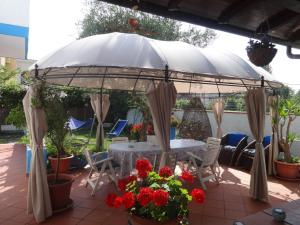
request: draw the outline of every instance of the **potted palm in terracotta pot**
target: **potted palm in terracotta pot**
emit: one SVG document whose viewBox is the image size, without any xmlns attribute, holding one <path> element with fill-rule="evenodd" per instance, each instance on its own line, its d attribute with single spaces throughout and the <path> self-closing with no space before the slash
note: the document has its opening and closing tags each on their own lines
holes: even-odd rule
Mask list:
<svg viewBox="0 0 300 225">
<path fill-rule="evenodd" d="M 284 156 L 282 159 L 278 159 L 275 163 L 276 172 L 279 177 L 290 179 L 294 179 L 300 176 L 299 175 L 300 161 L 298 157 L 293 156 L 291 152 L 291 148 L 293 143 L 297 138 L 297 134 L 290 131 L 292 122 L 296 119 L 296 117 L 300 115 L 300 108 L 298 103 L 293 100 L 283 100 L 279 103 L 278 112 L 280 118 L 279 123 L 279 129 L 278 134 L 279 146 L 282 151 Z"/>
<path fill-rule="evenodd" d="M 69 167 L 71 158 L 73 156 L 67 155 L 64 146 L 64 141 L 68 133 L 68 128 L 67 123 L 68 117 L 62 100 L 60 96 L 55 93 L 51 93 L 45 99 L 45 109 L 48 127 L 47 137 L 50 141 L 51 145 L 56 149 L 56 154 L 49 157 L 49 158 L 54 174 L 48 174 L 48 182 L 50 193 L 52 207 L 54 211 L 60 211 L 68 208 L 72 205 L 72 201 L 70 198 L 71 187 L 74 180 L 73 176 L 68 174 L 64 173 Z"/>
</svg>

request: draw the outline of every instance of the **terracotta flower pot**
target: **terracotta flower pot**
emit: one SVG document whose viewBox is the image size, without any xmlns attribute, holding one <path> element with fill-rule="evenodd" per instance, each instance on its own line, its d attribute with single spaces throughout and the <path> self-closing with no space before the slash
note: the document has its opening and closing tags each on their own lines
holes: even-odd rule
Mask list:
<svg viewBox="0 0 300 225">
<path fill-rule="evenodd" d="M 293 179 L 299 178 L 300 173 L 299 175 L 300 164 L 296 164 L 288 163 L 281 161 L 275 161 L 275 167 L 277 175 L 284 178 Z"/>
<path fill-rule="evenodd" d="M 59 173 L 65 173 L 69 170 L 70 166 L 71 160 L 73 157 L 73 155 L 69 156 L 63 157 L 60 158 L 60 162 Z M 49 158 L 51 166 L 52 171 L 55 173 L 57 165 L 57 158 L 55 157 L 49 156 Z"/>
<path fill-rule="evenodd" d="M 71 187 L 74 180 L 74 176 L 67 174 L 59 174 L 58 178 L 58 182 L 54 185 L 55 174 L 49 174 L 47 178 L 48 179 L 48 183 L 51 201 L 52 208 L 54 212 L 62 211 L 62 210 L 70 208 L 72 205 L 72 201 L 70 198 Z"/>
<path fill-rule="evenodd" d="M 158 224 L 165 225 L 175 225 L 179 224 L 178 220 L 176 219 L 178 218 L 172 219 L 169 221 L 164 222 L 160 222 L 153 220 L 144 218 L 134 215 L 130 215 L 129 219 L 132 225 L 160 225 Z"/>
</svg>

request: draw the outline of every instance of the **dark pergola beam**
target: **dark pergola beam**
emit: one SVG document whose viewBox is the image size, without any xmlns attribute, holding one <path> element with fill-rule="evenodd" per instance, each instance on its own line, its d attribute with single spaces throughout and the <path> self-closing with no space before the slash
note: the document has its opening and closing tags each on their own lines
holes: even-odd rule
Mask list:
<svg viewBox="0 0 300 225">
<path fill-rule="evenodd" d="M 218 18 L 219 23 L 227 23 L 235 16 L 240 13 L 244 10 L 248 8 L 251 4 L 253 4 L 258 1 L 256 0 L 236 0 L 236 1 L 224 10 L 222 12 Z"/>
<path fill-rule="evenodd" d="M 184 0 L 169 0 L 168 6 L 168 10 L 171 11 L 177 11 L 179 9 L 178 5 Z"/>
<path fill-rule="evenodd" d="M 182 21 L 193 24 L 207 27 L 209 28 L 227 32 L 247 37 L 252 38 L 255 31 L 241 27 L 236 26 L 231 24 L 226 24 L 226 25 L 218 23 L 218 21 L 211 19 L 206 18 L 199 15 L 195 15 L 188 13 L 180 11 L 169 11 L 167 6 L 163 6 L 156 4 L 144 1 L 140 1 L 139 6 L 139 11 L 145 12 L 165 17 L 176 20 Z M 132 8 L 132 3 L 128 0 L 101 0 L 101 1 L 121 6 L 123 7 Z M 272 42 L 279 44 L 300 48 L 299 44 L 291 42 L 272 36 Z M 252 0 L 255 1 L 257 0 Z"/>
<path fill-rule="evenodd" d="M 291 20 L 298 16 L 298 13 L 290 10 L 289 9 L 285 9 L 271 16 L 265 20 L 257 27 L 256 32 L 257 33 L 266 33 L 273 30 L 277 29 L 286 24 Z"/>
<path fill-rule="evenodd" d="M 298 41 L 300 40 L 300 28 L 298 29 L 292 33 L 291 34 L 289 37 L 289 41 L 293 42 Z"/>
</svg>

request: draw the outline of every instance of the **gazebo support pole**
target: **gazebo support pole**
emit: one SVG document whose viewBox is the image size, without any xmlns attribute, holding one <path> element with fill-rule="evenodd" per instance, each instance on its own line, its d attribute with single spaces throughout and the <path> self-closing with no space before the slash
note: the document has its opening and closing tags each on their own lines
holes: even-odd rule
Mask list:
<svg viewBox="0 0 300 225">
<path fill-rule="evenodd" d="M 169 82 L 169 71 L 167 63 L 165 66 L 165 82 Z"/>
<path fill-rule="evenodd" d="M 264 76 L 262 76 L 261 79 L 261 87 L 262 87 L 266 86 L 263 84 L 265 83 Z"/>
</svg>

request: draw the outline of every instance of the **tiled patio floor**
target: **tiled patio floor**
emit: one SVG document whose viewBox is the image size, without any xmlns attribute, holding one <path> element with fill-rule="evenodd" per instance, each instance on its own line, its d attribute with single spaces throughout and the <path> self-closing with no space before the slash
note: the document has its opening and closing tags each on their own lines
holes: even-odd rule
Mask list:
<svg viewBox="0 0 300 225">
<path fill-rule="evenodd" d="M 269 177 L 270 204 L 261 203 L 250 199 L 248 196 L 250 175 L 247 173 L 228 168 L 223 168 L 222 173 L 222 181 L 220 185 L 213 183 L 209 183 L 204 205 L 191 204 L 190 225 L 210 225 L 221 224 L 219 225 L 231 224 L 235 220 L 273 206 L 281 204 L 284 202 L 299 198 L 300 194 L 299 183 L 286 182 Z M 21 145 L 16 145 L 8 144 L 6 145 L 0 145 L 0 224 L 7 225 L 35 224 L 33 217 L 26 214 L 26 203 L 27 181 L 25 174 L 25 148 Z M 74 182 L 71 196 L 75 204 L 74 208 L 63 213 L 53 216 L 42 224 L 61 225 L 126 225 L 127 217 L 127 213 L 120 209 L 116 210 L 105 207 L 104 199 L 107 193 L 115 190 L 112 184 L 104 184 L 101 190 L 98 191 L 95 197 L 90 197 L 90 190 L 84 187 L 84 179 L 87 173 L 86 171 L 76 172 L 76 181 Z"/>
</svg>

